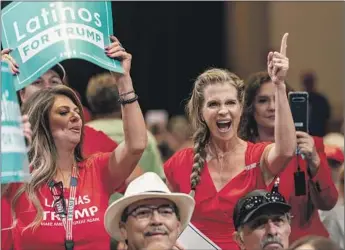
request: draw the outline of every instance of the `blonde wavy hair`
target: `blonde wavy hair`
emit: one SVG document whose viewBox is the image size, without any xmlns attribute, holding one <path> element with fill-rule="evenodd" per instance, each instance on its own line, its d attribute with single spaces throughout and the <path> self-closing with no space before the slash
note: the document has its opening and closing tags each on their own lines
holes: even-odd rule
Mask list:
<svg viewBox="0 0 345 250">
<path fill-rule="evenodd" d="M 53 88 L 38 91 L 31 96 L 22 106 L 22 113 L 28 115 L 32 130 L 32 143 L 28 153 L 29 162 L 32 172 L 30 182 L 23 184 L 15 194 L 11 202 L 11 208 L 13 219 L 13 223 L 12 227 L 15 227 L 17 223 L 15 209 L 16 204 L 20 196 L 25 193 L 29 201 L 35 208 L 37 212 L 33 222 L 23 229 L 23 232 L 31 227 L 33 230 L 37 229 L 43 219 L 43 208 L 37 195 L 41 190 L 41 188 L 54 178 L 57 172 L 57 157 L 58 159 L 57 149 L 52 135 L 50 130 L 49 119 L 49 114 L 58 95 L 62 95 L 70 98 L 77 107 L 82 111 L 82 106 L 80 100 L 72 89 L 64 85 L 60 85 Z M 81 139 L 74 150 L 74 155 L 76 162 L 80 162 L 83 160 L 82 151 L 83 133 L 81 133 Z M 83 112 L 79 112 L 82 120 L 82 132 L 84 127 L 84 121 Z"/>
<path fill-rule="evenodd" d="M 192 126 L 194 132 L 193 136 L 194 148 L 194 154 L 192 172 L 190 177 L 191 185 L 191 191 L 190 195 L 194 197 L 196 187 L 200 181 L 200 176 L 203 169 L 206 158 L 206 153 L 205 148 L 210 136 L 210 131 L 202 117 L 202 109 L 204 105 L 204 91 L 207 86 L 220 83 L 225 84 L 229 84 L 235 87 L 237 91 L 237 98 L 241 105 L 243 105 L 244 97 L 244 83 L 237 75 L 225 69 L 212 68 L 207 70 L 197 77 L 192 92 L 191 97 L 186 106 L 186 111 Z"/>
</svg>

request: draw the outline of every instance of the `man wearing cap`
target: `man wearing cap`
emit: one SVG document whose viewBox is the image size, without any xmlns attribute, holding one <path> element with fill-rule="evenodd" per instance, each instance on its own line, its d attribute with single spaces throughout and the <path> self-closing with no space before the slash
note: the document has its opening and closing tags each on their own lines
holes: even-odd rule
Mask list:
<svg viewBox="0 0 345 250">
<path fill-rule="evenodd" d="M 238 201 L 235 207 L 233 217 L 235 228 L 234 238 L 235 240 L 243 250 L 253 250 L 284 249 L 288 247 L 289 243 L 289 237 L 291 230 L 290 224 L 291 216 L 289 212 L 291 208 L 286 202 L 283 196 L 275 188 L 271 193 L 264 190 L 255 190 L 249 193 Z"/>
<path fill-rule="evenodd" d="M 337 146 L 333 145 L 329 145 L 325 144 L 325 152 L 328 164 L 330 168 L 332 176 L 332 178 L 335 184 L 338 184 L 339 178 L 339 172 L 343 163 L 344 163 L 344 154 L 341 148 Z"/>
<path fill-rule="evenodd" d="M 177 238 L 187 226 L 194 210 L 195 202 L 191 196 L 181 193 L 171 193 L 168 188 L 158 175 L 152 172 L 148 172 L 134 180 L 129 184 L 124 196 L 111 204 L 106 211 L 105 216 L 105 227 L 110 236 L 120 242 L 126 241 L 129 250 L 149 249 L 156 250 L 163 250 L 172 249 L 176 244 Z"/>
<path fill-rule="evenodd" d="M 26 87 L 20 90 L 19 91 L 20 98 L 23 103 L 29 98 L 32 94 L 41 89 L 49 88 L 53 87 L 57 85 L 66 84 L 62 81 L 64 81 L 66 73 L 63 67 L 60 63 L 58 63 L 42 75 L 32 83 Z"/>
</svg>

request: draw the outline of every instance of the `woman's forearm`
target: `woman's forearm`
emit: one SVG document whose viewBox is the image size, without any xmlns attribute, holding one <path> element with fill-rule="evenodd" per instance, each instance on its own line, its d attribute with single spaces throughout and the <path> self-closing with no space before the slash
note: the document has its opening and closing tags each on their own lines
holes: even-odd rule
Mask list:
<svg viewBox="0 0 345 250">
<path fill-rule="evenodd" d="M 140 107 L 138 101 L 123 105 L 121 105 L 122 116 L 124 133 L 124 141 L 128 150 L 133 154 L 142 153 L 146 147 L 147 143 L 147 132 L 144 118 Z M 119 95 L 127 93 L 133 90 L 132 79 L 128 76 L 126 79 L 126 83 L 118 85 Z M 134 92 L 125 96 L 126 100 L 131 99 L 135 97 L 135 93 Z"/>
<path fill-rule="evenodd" d="M 276 85 L 275 100 L 275 148 L 277 155 L 289 158 L 293 156 L 295 152 L 296 148 L 296 133 L 292 115 L 289 104 L 286 94 L 286 85 L 283 83 Z"/>
</svg>

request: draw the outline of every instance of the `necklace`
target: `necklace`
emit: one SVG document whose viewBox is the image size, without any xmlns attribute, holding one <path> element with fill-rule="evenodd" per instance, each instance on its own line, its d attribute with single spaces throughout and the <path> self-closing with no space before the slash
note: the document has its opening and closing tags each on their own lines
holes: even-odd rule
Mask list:
<svg viewBox="0 0 345 250">
<path fill-rule="evenodd" d="M 228 180 L 225 180 L 223 175 L 224 165 L 224 159 L 226 155 L 227 154 L 231 152 L 227 152 L 217 151 L 215 147 L 215 149 L 216 153 L 214 153 L 210 144 L 208 143 L 206 146 L 206 161 L 208 162 L 212 160 L 212 159 L 216 159 L 217 161 L 217 163 L 216 167 L 221 185 L 222 187 L 226 182 Z"/>
<path fill-rule="evenodd" d="M 206 150 L 206 160 L 207 162 L 215 158 L 218 160 L 220 159 L 218 158 L 224 158 L 225 155 L 229 153 L 230 152 L 223 152 L 219 150 L 218 152 L 214 146 L 215 150 L 215 153 L 213 150 L 210 144 L 211 143 L 208 143 L 205 148 Z"/>
<path fill-rule="evenodd" d="M 70 182 L 70 179 L 72 175 L 72 170 L 76 165 L 77 164 L 73 163 L 70 172 L 69 170 L 65 176 L 64 172 L 65 171 L 63 171 L 59 168 L 58 167 L 58 172 L 59 172 L 62 178 L 61 178 L 63 183 L 64 189 L 68 188 L 66 187 L 69 186 Z"/>
<path fill-rule="evenodd" d="M 214 159 L 216 159 L 217 163 L 215 166 L 216 173 L 219 175 L 219 180 L 222 187 L 228 182 L 230 177 L 230 173 L 223 173 L 228 169 L 230 171 L 229 167 L 227 168 L 227 163 L 228 165 L 230 159 L 233 159 L 233 157 L 229 157 L 229 154 L 234 154 L 239 153 L 239 148 L 243 145 L 240 143 L 236 144 L 231 150 L 224 152 L 219 149 L 218 151 L 217 148 L 215 144 L 208 142 L 205 148 L 206 152 L 206 161 L 209 162 Z M 236 169 L 233 169 L 231 172 Z"/>
</svg>

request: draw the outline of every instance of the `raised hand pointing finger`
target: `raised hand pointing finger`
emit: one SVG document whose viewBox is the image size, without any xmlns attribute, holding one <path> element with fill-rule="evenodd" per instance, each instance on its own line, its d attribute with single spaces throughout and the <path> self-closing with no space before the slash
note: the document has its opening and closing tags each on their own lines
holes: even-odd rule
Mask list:
<svg viewBox="0 0 345 250">
<path fill-rule="evenodd" d="M 276 84 L 284 83 L 285 80 L 287 75 L 287 72 L 289 68 L 289 60 L 286 56 L 287 41 L 288 33 L 285 33 L 281 41 L 281 45 L 280 52 L 274 51 L 276 52 L 270 52 L 268 56 L 268 72 L 273 82 Z"/>
<path fill-rule="evenodd" d="M 286 56 L 287 43 L 288 33 L 285 33 L 281 41 L 280 55 L 281 54 L 285 56 Z"/>
</svg>

